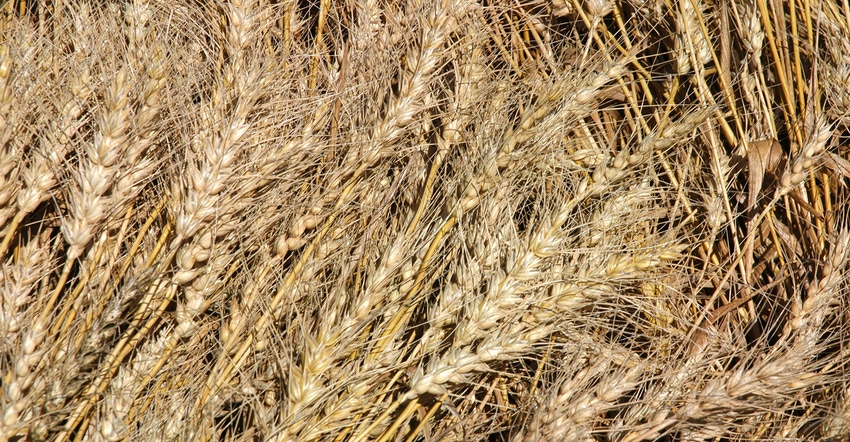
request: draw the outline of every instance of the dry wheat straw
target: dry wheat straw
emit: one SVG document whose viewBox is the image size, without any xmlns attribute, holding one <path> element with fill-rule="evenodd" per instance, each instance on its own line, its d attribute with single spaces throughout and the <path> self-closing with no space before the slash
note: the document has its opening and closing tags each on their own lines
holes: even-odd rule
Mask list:
<svg viewBox="0 0 850 442">
<path fill-rule="evenodd" d="M 89 68 L 85 65 L 92 49 L 82 40 L 74 49 L 74 55 L 69 66 L 63 66 L 65 77 L 70 82 L 57 105 L 59 112 L 50 123 L 50 131 L 41 139 L 37 148 L 33 150 L 28 163 L 21 172 L 23 185 L 17 196 L 16 202 L 17 210 L 6 231 L 3 241 L 0 245 L 0 254 L 4 256 L 16 230 L 25 217 L 49 197 L 48 193 L 56 184 L 58 180 L 55 174 L 65 156 L 71 148 L 71 143 L 77 131 L 84 122 L 77 119 L 82 115 L 84 102 L 91 92 L 89 84 L 91 80 Z M 78 33 L 84 33 L 85 22 L 90 13 L 86 5 L 81 5 L 74 26 Z"/>
<path fill-rule="evenodd" d="M 352 354 L 354 350 L 350 345 L 341 347 L 338 342 L 343 332 L 360 329 L 359 325 L 383 299 L 392 274 L 398 269 L 403 258 L 404 238 L 398 238 L 386 252 L 377 271 L 369 276 L 361 298 L 355 298 L 350 315 L 341 318 L 341 323 L 331 329 L 332 320 L 320 329 L 316 338 L 307 340 L 307 345 L 303 352 L 303 363 L 290 368 L 289 401 L 288 412 L 299 425 L 287 428 L 281 436 L 281 441 L 299 433 L 308 420 L 301 416 L 302 410 L 316 400 L 321 393 L 322 381 L 317 375 L 326 371 L 335 360 Z M 440 52 L 450 29 L 454 27 L 455 16 L 461 17 L 465 13 L 463 5 L 447 2 L 429 11 L 422 23 L 423 40 L 408 58 L 413 61 L 399 94 L 390 104 L 382 123 L 372 131 L 366 150 L 351 150 L 342 164 L 360 163 L 356 170 L 372 164 L 382 156 L 381 151 L 400 137 L 404 127 L 411 123 L 413 114 L 423 99 L 433 71 L 441 57 Z M 312 440 L 317 434 L 308 432 L 298 439 Z M 372 20 L 371 14 L 364 17 L 367 30 Z M 331 320 L 339 315 L 331 312 L 328 316 Z M 406 271 L 407 279 L 412 276 L 411 271 Z M 357 155 L 362 158 L 356 159 L 351 155 Z"/>
<path fill-rule="evenodd" d="M 524 252 L 515 255 L 509 254 L 503 271 L 497 272 L 487 286 L 487 292 L 466 309 L 462 319 L 458 321 L 449 347 L 425 366 L 419 368 L 409 381 L 409 390 L 396 401 L 388 410 L 403 402 L 414 401 L 424 394 L 440 395 L 446 393 L 446 384 L 466 383 L 474 373 L 488 370 L 488 363 L 506 359 L 528 351 L 539 341 L 553 332 L 552 325 L 544 321 L 553 315 L 532 315 L 518 324 L 507 320 L 525 309 L 533 310 L 533 304 L 526 306 L 526 281 L 536 278 L 540 273 L 538 269 L 543 260 L 554 255 L 561 246 L 560 231 L 577 205 L 589 198 L 600 194 L 626 176 L 625 169 L 643 164 L 648 157 L 647 153 L 660 146 L 669 146 L 672 140 L 665 137 L 681 136 L 691 131 L 704 113 L 696 113 L 683 119 L 686 124 L 670 126 L 664 133 L 665 138 L 649 136 L 635 153 L 623 151 L 613 160 L 610 168 L 604 160 L 592 174 L 592 180 L 585 179 L 578 184 L 575 195 L 556 211 L 528 237 Z M 617 257 L 603 266 L 605 276 L 613 281 L 619 275 L 646 271 L 663 262 L 677 257 L 675 246 L 670 249 L 633 257 Z M 367 431 L 380 425 L 380 416 Z M 424 348 L 434 347 L 435 343 L 424 342 Z M 593 275 L 588 275 L 589 280 L 595 279 Z"/>
<path fill-rule="evenodd" d="M 0 435 L 11 438 L 26 427 L 24 423 L 33 417 L 26 415 L 27 405 L 41 393 L 39 386 L 34 384 L 36 380 L 35 368 L 44 351 L 38 348 L 46 333 L 45 326 L 33 321 L 34 312 L 24 309 L 38 294 L 33 292 L 37 282 L 43 279 L 47 270 L 42 264 L 50 259 L 49 251 L 39 240 L 32 240 L 22 251 L 20 261 L 4 267 L 2 282 L 4 288 L 0 304 L 2 323 L 2 352 L 14 358 L 8 375 L 4 378 L 3 395 L 5 402 L 2 408 L 2 424 Z"/>
<path fill-rule="evenodd" d="M 0 232 L 7 222 L 13 216 L 14 206 L 10 207 L 10 202 L 14 201 L 19 189 L 17 180 L 17 176 L 19 172 L 20 150 L 16 143 L 9 143 L 15 130 L 19 130 L 20 118 L 18 93 L 15 89 L 15 73 L 14 57 L 9 52 L 9 44 L 2 44 L 0 48 L 0 144 L 6 147 L 0 153 L 0 199 Z"/>
<path fill-rule="evenodd" d="M 164 2 L 160 0 L 45 2 L 15 0 L 0 10 L 0 440 L 465 440 L 817 440 L 843 437 L 848 427 L 848 233 L 847 63 L 850 5 L 833 0 L 793 2 L 615 1 L 270 1 Z"/>
<path fill-rule="evenodd" d="M 593 427 L 593 423 L 609 410 L 615 408 L 616 401 L 633 388 L 644 370 L 640 366 L 628 367 L 627 361 L 612 361 L 603 356 L 598 362 L 582 361 L 586 366 L 577 371 L 572 366 L 563 370 L 571 377 L 561 382 L 541 408 L 536 413 L 531 423 L 512 440 L 517 442 L 543 440 L 583 441 L 589 438 Z"/>
<path fill-rule="evenodd" d="M 99 133 L 95 135 L 94 143 L 86 149 L 86 161 L 81 162 L 75 187 L 70 189 L 69 202 L 69 217 L 62 220 L 63 233 L 69 246 L 68 260 L 72 261 L 82 255 L 103 219 L 107 216 L 106 195 L 112 186 L 114 178 L 117 174 L 117 165 L 121 160 L 127 145 L 127 133 L 131 111 L 128 94 L 131 83 L 126 70 L 120 70 L 105 93 L 104 103 L 105 107 L 99 123 Z"/>
<path fill-rule="evenodd" d="M 371 132 L 368 142 L 363 147 L 350 149 L 343 160 L 341 172 L 329 179 L 331 190 L 322 198 L 326 201 L 335 201 L 334 211 L 339 210 L 359 178 L 370 166 L 383 157 L 394 152 L 387 151 L 402 134 L 403 130 L 412 120 L 415 113 L 421 106 L 421 102 L 432 72 L 440 58 L 440 51 L 447 35 L 446 27 L 452 24 L 455 14 L 463 15 L 463 7 L 450 3 L 435 6 L 422 21 L 422 40 L 419 47 L 407 58 L 411 64 L 406 74 L 398 95 L 392 99 L 381 121 Z M 280 303 L 282 297 L 293 284 L 292 277 L 298 276 L 305 277 L 309 275 L 292 275 L 281 287 L 271 303 L 270 312 L 274 312 Z M 216 375 L 224 378 L 242 363 L 241 359 L 247 350 L 247 343 L 243 343 L 237 352 L 236 363 L 227 362 L 224 372 Z M 290 233 L 290 238 L 301 239 L 292 233 L 300 233 L 308 226 L 299 222 Z M 270 318 L 264 315 L 255 325 L 256 330 L 261 331 Z M 291 241 L 287 240 L 287 251 L 295 245 L 303 246 L 307 241 Z M 303 253 L 304 259 L 310 258 L 313 246 Z M 305 270 L 302 263 L 299 270 Z"/>
</svg>

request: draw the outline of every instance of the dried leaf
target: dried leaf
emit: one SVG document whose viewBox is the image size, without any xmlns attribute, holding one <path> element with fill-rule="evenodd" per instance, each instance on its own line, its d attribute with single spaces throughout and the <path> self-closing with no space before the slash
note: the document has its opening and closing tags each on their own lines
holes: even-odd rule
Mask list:
<svg viewBox="0 0 850 442">
<path fill-rule="evenodd" d="M 751 209 L 756 205 L 759 193 L 761 192 L 766 172 L 767 173 L 775 174 L 783 158 L 783 151 L 778 141 L 774 139 L 763 139 L 749 143 L 749 150 L 747 154 L 749 170 L 747 209 Z"/>
<path fill-rule="evenodd" d="M 841 175 L 846 179 L 850 179 L 850 161 L 847 160 L 836 154 L 828 151 L 823 160 L 823 165 L 831 169 L 835 172 Z"/>
</svg>

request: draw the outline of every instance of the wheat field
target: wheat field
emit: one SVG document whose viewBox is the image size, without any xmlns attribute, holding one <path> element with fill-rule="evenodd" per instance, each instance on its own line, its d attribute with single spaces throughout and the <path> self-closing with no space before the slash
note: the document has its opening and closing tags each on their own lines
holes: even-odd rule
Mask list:
<svg viewBox="0 0 850 442">
<path fill-rule="evenodd" d="M 14 0 L 0 9 L 0 441 L 629 441 L 849 441 L 850 431 L 850 6 L 846 0 L 264 0 L 198 1 Z"/>
</svg>

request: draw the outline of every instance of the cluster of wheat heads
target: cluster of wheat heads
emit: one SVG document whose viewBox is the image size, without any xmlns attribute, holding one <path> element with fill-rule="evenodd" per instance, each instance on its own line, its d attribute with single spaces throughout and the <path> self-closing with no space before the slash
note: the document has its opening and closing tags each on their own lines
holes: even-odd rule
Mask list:
<svg viewBox="0 0 850 442">
<path fill-rule="evenodd" d="M 846 440 L 850 430 L 850 72 L 850 5 L 838 0 L 665 1 L 659 0 L 364 0 L 171 2 L 167 0 L 4 2 L 0 27 L 0 440 L 109 440 L 435 441 Z"/>
</svg>

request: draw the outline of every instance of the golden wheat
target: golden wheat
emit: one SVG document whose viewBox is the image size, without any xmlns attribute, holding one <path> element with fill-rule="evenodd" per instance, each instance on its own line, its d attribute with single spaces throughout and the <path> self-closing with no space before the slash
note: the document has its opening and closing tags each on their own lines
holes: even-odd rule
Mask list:
<svg viewBox="0 0 850 442">
<path fill-rule="evenodd" d="M 44 2 L 13 0 L 0 9 L 0 440 L 430 441 L 847 440 L 850 434 L 850 192 L 849 10 L 843 2 L 599 0 L 224 1 L 86 0 Z"/>
</svg>

